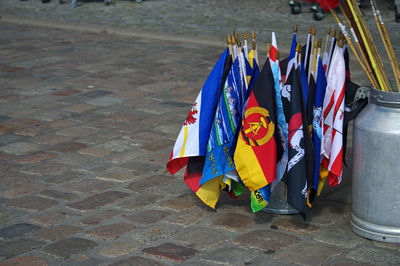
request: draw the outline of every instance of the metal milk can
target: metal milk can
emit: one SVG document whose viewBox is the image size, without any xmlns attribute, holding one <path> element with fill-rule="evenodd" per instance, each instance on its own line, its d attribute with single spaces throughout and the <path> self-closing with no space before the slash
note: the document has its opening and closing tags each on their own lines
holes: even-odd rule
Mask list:
<svg viewBox="0 0 400 266">
<path fill-rule="evenodd" d="M 366 238 L 385 242 L 400 243 L 400 128 L 400 93 L 394 92 L 386 92 L 370 88 L 370 101 L 355 119 L 353 133 L 352 191 L 352 209 L 350 222 L 352 230 L 356 233 Z"/>
</svg>

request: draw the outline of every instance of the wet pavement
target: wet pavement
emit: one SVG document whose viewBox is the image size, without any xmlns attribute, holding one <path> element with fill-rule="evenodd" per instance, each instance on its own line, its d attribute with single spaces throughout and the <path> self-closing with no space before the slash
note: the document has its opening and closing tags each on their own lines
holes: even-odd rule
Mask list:
<svg viewBox="0 0 400 266">
<path fill-rule="evenodd" d="M 108 8 L 101 2 L 85 2 L 76 10 L 55 0 L 45 5 L 36 0 L 21 1 L 1 0 L 0 5 L 0 173 L 2 184 L 0 191 L 0 265 L 119 265 L 217 265 L 400 265 L 400 245 L 368 240 L 352 233 L 349 222 L 351 207 L 351 169 L 345 167 L 344 182 L 333 189 L 326 188 L 322 196 L 316 199 L 305 223 L 299 215 L 281 215 L 262 212 L 252 214 L 248 193 L 233 201 L 223 192 L 215 211 L 205 206 L 183 182 L 183 171 L 171 177 L 165 167 L 171 148 L 195 97 L 224 47 L 223 41 L 226 32 L 256 29 L 259 46 L 268 42 L 271 30 L 276 30 L 282 53 L 287 54 L 294 22 L 305 33 L 309 24 L 316 25 L 318 31 L 324 32 L 332 18 L 328 16 L 320 22 L 313 21 L 311 11 L 305 10 L 301 15 L 291 16 L 286 1 L 248 1 L 244 4 L 238 1 L 145 1 L 139 4 L 129 1 L 116 1 Z M 399 56 L 400 24 L 394 23 L 394 12 L 386 1 L 382 7 L 397 55 Z M 365 85 L 365 77 L 352 57 L 352 76 L 357 83 Z M 351 138 L 346 159 L 351 166 Z M 260 47 L 260 58 L 266 54 Z"/>
</svg>

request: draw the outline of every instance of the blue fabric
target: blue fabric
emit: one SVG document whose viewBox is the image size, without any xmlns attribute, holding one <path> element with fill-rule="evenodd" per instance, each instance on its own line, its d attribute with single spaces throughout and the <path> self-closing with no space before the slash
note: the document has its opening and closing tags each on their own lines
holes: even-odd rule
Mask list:
<svg viewBox="0 0 400 266">
<path fill-rule="evenodd" d="M 220 57 L 207 79 L 203 86 L 201 93 L 201 111 L 199 117 L 199 156 L 203 156 L 206 154 L 207 144 L 210 134 L 211 127 L 213 122 L 216 110 L 216 107 L 219 101 L 221 85 L 225 62 L 228 55 L 229 57 L 229 51 L 228 47 Z"/>
<path fill-rule="evenodd" d="M 323 66 L 321 59 L 319 57 L 318 64 L 318 71 L 316 85 L 314 101 L 313 105 L 313 130 L 312 139 L 315 150 L 315 158 L 314 183 L 313 185 L 316 190 L 318 190 L 320 166 L 320 161 L 321 139 L 322 131 L 321 120 L 323 116 L 322 111 L 323 102 L 326 90 L 327 83 Z"/>
<path fill-rule="evenodd" d="M 245 85 L 240 72 L 239 62 L 236 58 L 229 73 L 215 113 L 215 117 L 210 134 L 207 149 L 206 157 L 202 177 L 199 183 L 200 186 L 213 178 L 220 176 L 227 172 L 234 170 L 235 166 L 232 158 L 230 154 L 230 149 L 234 139 L 235 134 L 241 122 L 243 106 L 243 101 L 245 90 Z"/>
</svg>

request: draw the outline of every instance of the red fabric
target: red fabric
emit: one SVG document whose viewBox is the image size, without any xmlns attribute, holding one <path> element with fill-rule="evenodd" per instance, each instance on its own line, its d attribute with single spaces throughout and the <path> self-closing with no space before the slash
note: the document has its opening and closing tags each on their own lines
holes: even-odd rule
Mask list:
<svg viewBox="0 0 400 266">
<path fill-rule="evenodd" d="M 319 5 L 323 8 L 325 12 L 329 10 L 331 8 L 336 8 L 338 6 L 339 2 L 338 0 L 306 0 L 304 1 L 311 2 L 318 2 Z"/>
</svg>

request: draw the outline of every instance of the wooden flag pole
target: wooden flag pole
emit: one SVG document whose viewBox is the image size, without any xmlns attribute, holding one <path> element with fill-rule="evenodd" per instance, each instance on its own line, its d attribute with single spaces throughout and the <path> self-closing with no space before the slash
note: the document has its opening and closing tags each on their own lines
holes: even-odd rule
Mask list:
<svg viewBox="0 0 400 266">
<path fill-rule="evenodd" d="M 323 53 L 324 55 L 327 51 L 327 48 L 329 39 L 331 32 L 331 26 L 329 26 L 327 33 L 325 45 L 324 49 L 324 53 Z"/>
<path fill-rule="evenodd" d="M 352 14 L 356 24 L 361 36 L 363 42 L 365 46 L 372 65 L 372 67 L 377 77 L 379 85 L 378 89 L 379 88 L 386 91 L 386 86 L 383 80 L 382 74 L 376 61 L 376 59 L 371 49 L 370 44 L 372 43 L 369 43 L 366 36 L 365 35 L 364 30 L 358 17 L 352 4 L 351 0 L 347 0 L 347 3 L 350 10 Z"/>
<path fill-rule="evenodd" d="M 371 49 L 376 61 L 378 68 L 378 70 L 381 76 L 382 80 L 385 85 L 384 91 L 385 90 L 392 91 L 392 89 L 388 78 L 382 61 L 373 39 L 364 19 L 363 15 L 360 9 L 356 0 L 349 0 L 352 2 L 352 6 L 354 9 L 359 18 L 362 27 L 368 42 L 371 44 Z"/>
<path fill-rule="evenodd" d="M 234 62 L 235 58 L 234 57 L 232 45 L 232 40 L 230 35 L 228 34 L 227 33 L 226 41 L 228 45 L 228 48 L 232 58 L 232 62 Z"/>
<path fill-rule="evenodd" d="M 256 48 L 255 33 L 253 28 L 251 35 L 252 37 L 252 48 L 254 51 L 256 62 L 259 63 L 258 58 L 258 54 Z"/>
<path fill-rule="evenodd" d="M 314 27 L 312 32 L 311 41 L 311 46 L 309 58 L 309 66 L 307 76 L 308 83 L 310 82 L 310 78 L 312 73 L 314 54 L 315 54 L 316 40 L 315 36 L 316 34 L 316 28 Z"/>
<path fill-rule="evenodd" d="M 397 91 L 400 91 L 399 70 L 397 62 L 392 45 L 391 44 L 385 25 L 380 14 L 380 11 L 377 9 L 376 4 L 374 0 L 370 0 L 371 6 L 373 11 L 376 24 L 383 43 L 389 59 L 394 75 L 397 87 Z"/>
<path fill-rule="evenodd" d="M 269 57 L 270 51 L 270 42 L 267 42 L 267 51 L 266 49 L 267 53 L 267 57 Z"/>
<path fill-rule="evenodd" d="M 355 11 L 358 16 L 364 31 L 366 35 L 367 40 L 371 45 L 372 51 L 375 56 L 379 68 L 378 68 L 381 73 L 383 80 L 386 84 L 387 86 L 386 88 L 391 92 L 391 88 L 390 83 L 388 78 L 381 58 L 377 49 L 373 38 L 364 19 L 364 17 L 362 13 L 356 0 L 349 0 L 351 1 Z"/>
<path fill-rule="evenodd" d="M 333 15 L 339 26 L 339 28 L 345 33 L 343 33 L 351 49 L 357 60 L 363 69 L 369 79 L 371 83 L 375 88 L 379 88 L 378 83 L 372 73 L 368 71 L 361 59 L 352 41 L 349 37 L 348 33 L 346 32 L 344 24 L 341 21 L 334 10 L 332 9 L 330 9 L 331 14 Z"/>
<path fill-rule="evenodd" d="M 296 50 L 296 54 L 298 58 L 298 62 L 297 63 L 299 67 L 301 63 L 301 56 L 302 48 L 300 42 L 297 46 Z"/>
<path fill-rule="evenodd" d="M 353 24 L 350 18 L 350 15 L 348 15 L 348 12 L 351 12 L 347 9 L 345 9 L 345 5 L 339 5 L 340 9 L 346 20 L 352 34 L 354 41 L 355 42 L 363 60 L 365 64 L 367 70 L 370 75 L 376 77 L 373 72 L 371 63 L 366 53 L 367 53 L 365 47 L 366 46 L 362 46 L 358 39 L 357 35 L 353 28 Z M 357 32 L 359 37 L 361 37 L 361 35 Z M 376 80 L 376 78 L 373 79 Z"/>
<path fill-rule="evenodd" d="M 248 47 L 247 38 L 247 34 L 245 30 L 243 34 L 244 41 L 244 45 L 247 47 Z"/>
</svg>

